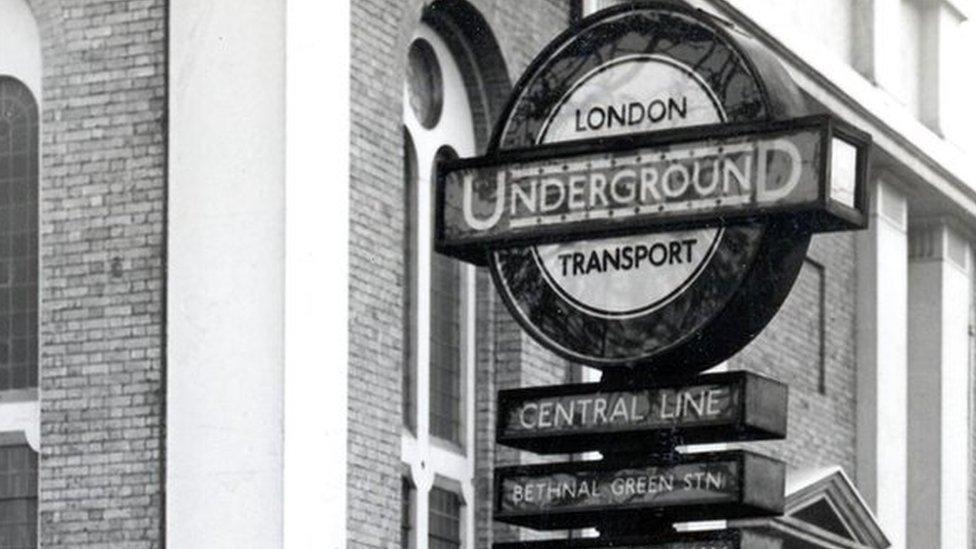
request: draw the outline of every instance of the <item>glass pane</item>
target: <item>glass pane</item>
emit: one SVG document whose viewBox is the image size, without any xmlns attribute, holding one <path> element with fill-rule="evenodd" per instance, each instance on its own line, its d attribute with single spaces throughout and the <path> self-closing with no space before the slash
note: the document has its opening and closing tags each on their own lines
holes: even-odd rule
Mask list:
<svg viewBox="0 0 976 549">
<path fill-rule="evenodd" d="M 459 261 L 434 252 L 431 257 L 430 316 L 430 430 L 432 435 L 460 444 L 462 443 L 462 403 L 461 308 L 461 270 Z M 436 155 L 435 162 L 458 157 L 453 150 L 445 146 Z"/>
<path fill-rule="evenodd" d="M 443 80 L 440 66 L 433 48 L 430 43 L 423 39 L 418 38 L 411 45 L 408 56 L 408 71 L 407 80 L 410 106 L 418 121 L 426 128 L 432 128 L 438 123 L 443 106 Z"/>
<path fill-rule="evenodd" d="M 404 425 L 411 431 L 416 430 L 416 327 L 417 257 L 417 226 L 416 222 L 418 181 L 416 151 L 409 133 L 405 127 L 403 131 L 404 145 L 404 221 L 403 318 L 402 412 Z"/>
<path fill-rule="evenodd" d="M 7 549 L 35 549 L 37 545 L 37 499 L 16 499 L 0 501 L 0 547 Z"/>
<path fill-rule="evenodd" d="M 26 446 L 0 447 L 0 547 L 14 549 L 34 549 L 37 544 L 37 454 Z"/>
<path fill-rule="evenodd" d="M 0 390 L 37 387 L 36 350 L 27 347 L 36 343 L 37 327 L 27 319 L 36 318 L 38 297 L 37 280 L 37 245 L 38 231 L 36 218 L 37 202 L 37 114 L 36 105 L 30 92 L 22 83 L 10 78 L 0 78 L 0 217 L 4 218 L 0 226 L 0 315 L 3 321 L 0 325 Z"/>
<path fill-rule="evenodd" d="M 411 546 L 410 540 L 413 528 L 412 517 L 413 513 L 412 508 L 412 487 L 410 483 L 407 479 L 402 479 L 401 506 L 401 545 L 402 549 L 409 549 Z"/>
<path fill-rule="evenodd" d="M 429 549 L 457 549 L 461 547 L 460 523 L 460 500 L 457 495 L 452 492 L 435 487 L 430 490 L 429 501 Z"/>
</svg>

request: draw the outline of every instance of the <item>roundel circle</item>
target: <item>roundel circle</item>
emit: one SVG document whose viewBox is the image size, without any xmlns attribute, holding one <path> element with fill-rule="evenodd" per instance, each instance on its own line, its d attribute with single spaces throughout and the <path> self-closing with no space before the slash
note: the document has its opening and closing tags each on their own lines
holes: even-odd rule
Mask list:
<svg viewBox="0 0 976 549">
<path fill-rule="evenodd" d="M 539 267 L 550 287 L 571 302 L 595 315 L 610 318 L 634 317 L 665 305 L 694 281 L 711 258 L 722 237 L 723 230 L 713 228 L 606 240 L 539 246 L 533 249 Z M 691 69 L 668 57 L 653 54 L 622 56 L 591 71 L 567 93 L 549 115 L 538 139 L 540 144 L 578 139 L 583 134 L 593 137 L 603 137 L 628 133 L 635 126 L 662 129 L 717 123 L 725 120 L 724 109 L 710 88 Z M 636 181 L 611 186 L 610 192 L 618 195 L 660 189 L 646 186 L 642 189 Z"/>
<path fill-rule="evenodd" d="M 490 265 L 497 286 L 512 314 L 542 345 L 571 360 L 605 369 L 639 367 L 654 375 L 688 374 L 711 367 L 744 346 L 772 317 L 793 284 L 810 238 L 781 225 L 755 223 L 744 225 L 670 231 L 497 250 L 491 254 Z M 494 150 L 729 122 L 763 121 L 793 114 L 802 109 L 791 90 L 780 91 L 787 79 L 779 77 L 769 86 L 746 52 L 729 34 L 695 12 L 660 3 L 647 3 L 606 10 L 558 38 L 539 56 L 520 81 L 489 147 Z M 704 185 L 694 172 L 667 178 L 635 172 L 631 178 L 606 182 L 603 192 L 620 194 L 672 192 L 668 185 Z M 766 70 L 775 70 L 775 64 L 759 63 Z M 599 204 L 598 197 L 586 197 L 591 204 Z"/>
</svg>

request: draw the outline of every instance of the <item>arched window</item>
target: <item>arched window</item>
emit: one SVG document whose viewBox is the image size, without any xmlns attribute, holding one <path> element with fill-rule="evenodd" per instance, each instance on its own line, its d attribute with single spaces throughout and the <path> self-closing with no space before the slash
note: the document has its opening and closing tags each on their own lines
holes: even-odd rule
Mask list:
<svg viewBox="0 0 976 549">
<path fill-rule="evenodd" d="M 473 383 L 474 376 L 475 268 L 436 253 L 433 244 L 434 192 L 435 165 L 438 161 L 475 155 L 475 121 L 461 69 L 446 41 L 428 24 L 420 24 L 407 50 L 403 101 L 405 201 L 404 254 L 404 355 L 403 386 L 404 412 L 403 460 L 411 471 L 414 493 L 402 504 L 411 511 L 402 515 L 403 546 L 448 549 L 473 546 L 473 507 L 465 502 L 473 501 L 474 452 Z"/>
<path fill-rule="evenodd" d="M 26 86 L 14 78 L 0 76 L 0 390 L 21 389 L 38 386 L 37 334 L 38 288 L 38 116 L 36 102 Z"/>
<path fill-rule="evenodd" d="M 468 369 L 465 338 L 471 335 L 466 327 L 466 285 L 473 282 L 473 271 L 454 260 L 435 253 L 432 246 L 433 222 L 433 180 L 436 162 L 450 158 L 474 155 L 474 127 L 470 106 L 459 69 L 442 39 L 427 26 L 423 25 L 409 48 L 404 98 L 405 154 L 408 227 L 406 231 L 407 299 L 414 324 L 406 330 L 405 339 L 413 339 L 407 345 L 411 352 L 408 358 L 425 370 L 426 376 L 417 375 L 417 382 L 426 377 L 426 400 L 430 407 L 404 406 L 405 412 L 426 408 L 427 428 L 430 435 L 461 447 L 465 447 L 464 418 L 464 382 Z M 407 366 L 404 375 L 411 375 L 413 368 Z M 406 418 L 405 425 L 412 426 L 412 418 Z M 409 391 L 404 398 L 413 399 Z"/>
<path fill-rule="evenodd" d="M 433 252 L 431 256 L 430 311 L 431 325 L 429 335 L 430 361 L 429 396 L 430 434 L 462 446 L 464 425 L 463 410 L 463 376 L 465 372 L 462 341 L 464 308 L 462 301 L 462 266 L 459 261 Z M 434 163 L 458 158 L 451 145 L 442 145 L 434 155 Z M 431 174 L 431 189 L 434 184 L 434 171 L 432 167 Z"/>
</svg>

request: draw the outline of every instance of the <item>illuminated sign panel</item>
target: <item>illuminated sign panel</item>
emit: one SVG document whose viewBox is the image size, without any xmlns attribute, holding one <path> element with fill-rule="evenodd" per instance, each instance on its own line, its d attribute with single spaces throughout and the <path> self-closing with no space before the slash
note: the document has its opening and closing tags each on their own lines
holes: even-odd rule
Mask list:
<svg viewBox="0 0 976 549">
<path fill-rule="evenodd" d="M 738 221 L 783 215 L 795 218 L 798 227 L 813 232 L 856 229 L 865 227 L 863 190 L 869 138 L 825 114 L 775 123 L 738 125 L 722 124 L 553 144 L 439 165 L 437 246 L 441 252 L 463 256 L 473 243 L 490 247 L 531 244 L 652 231 L 660 228 L 721 226 Z M 552 266 L 563 278 L 609 269 L 640 269 L 643 263 L 658 265 L 694 262 L 695 247 L 708 244 L 690 239 L 627 248 L 595 258 L 579 254 L 559 254 Z"/>
<path fill-rule="evenodd" d="M 500 521 L 542 529 L 574 528 L 598 524 L 606 512 L 611 511 L 617 519 L 624 520 L 632 515 L 651 516 L 669 520 L 682 521 L 768 516 L 782 513 L 785 471 L 783 463 L 750 452 L 734 451 L 709 454 L 695 454 L 667 459 L 645 457 L 625 462 L 609 460 L 497 468 L 495 474 L 496 499 L 494 518 Z"/>
<path fill-rule="evenodd" d="M 785 437 L 788 391 L 784 384 L 745 371 L 701 376 L 680 384 L 662 384 L 614 389 L 603 383 L 552 386 L 499 391 L 497 437 L 499 443 L 540 453 L 560 453 L 596 450 L 610 446 L 647 448 L 723 440 L 781 439 Z"/>
</svg>

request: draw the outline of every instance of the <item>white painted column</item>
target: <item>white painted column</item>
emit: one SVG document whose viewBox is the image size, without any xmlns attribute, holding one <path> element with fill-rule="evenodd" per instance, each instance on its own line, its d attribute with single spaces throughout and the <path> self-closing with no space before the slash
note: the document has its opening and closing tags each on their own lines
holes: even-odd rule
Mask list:
<svg viewBox="0 0 976 549">
<path fill-rule="evenodd" d="M 272 0 L 172 0 L 169 4 L 169 171 L 168 190 L 166 522 L 167 547 L 187 548 L 282 547 L 283 447 L 285 112 L 285 3 Z"/>
<path fill-rule="evenodd" d="M 348 322 L 348 170 L 349 42 L 347 38 L 350 3 L 312 2 L 287 2 L 287 119 L 285 268 L 284 539 L 286 549 L 345 549 L 347 541 Z"/>
<path fill-rule="evenodd" d="M 941 222 L 927 227 L 912 228 L 910 235 L 909 294 L 909 376 L 908 541 L 910 549 L 955 549 L 969 547 L 968 505 L 969 470 L 968 417 L 969 408 L 968 328 L 971 293 L 970 273 L 971 255 L 969 244 L 954 230 Z"/>
<path fill-rule="evenodd" d="M 856 233 L 857 267 L 857 444 L 856 477 L 859 491 L 873 510 L 893 549 L 905 549 L 906 527 L 907 443 L 907 344 L 908 270 L 907 205 L 904 197 L 892 184 L 889 176 L 882 174 L 873 181 L 870 190 L 869 229 Z"/>
</svg>

